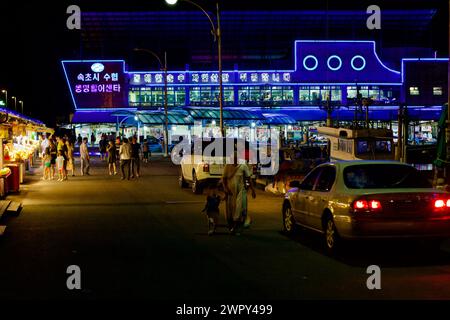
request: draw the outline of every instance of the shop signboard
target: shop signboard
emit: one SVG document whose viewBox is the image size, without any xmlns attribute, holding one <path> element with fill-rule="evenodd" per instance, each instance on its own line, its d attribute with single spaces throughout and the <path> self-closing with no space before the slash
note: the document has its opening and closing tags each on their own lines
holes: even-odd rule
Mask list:
<svg viewBox="0 0 450 320">
<path fill-rule="evenodd" d="M 63 68 L 73 101 L 74 105 L 76 109 L 110 109 L 123 108 L 127 106 L 126 101 L 126 83 L 124 70 L 125 66 L 123 60 L 87 60 L 82 61 L 62 61 Z"/>
</svg>

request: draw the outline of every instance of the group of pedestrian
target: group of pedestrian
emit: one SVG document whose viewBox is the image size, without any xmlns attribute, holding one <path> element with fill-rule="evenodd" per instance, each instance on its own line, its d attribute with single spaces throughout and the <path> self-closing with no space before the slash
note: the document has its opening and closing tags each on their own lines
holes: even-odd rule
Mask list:
<svg viewBox="0 0 450 320">
<path fill-rule="evenodd" d="M 66 180 L 70 172 L 73 177 L 74 175 L 74 146 L 72 141 L 67 136 L 61 137 L 57 137 L 53 135 L 47 136 L 46 134 L 41 136 L 40 141 L 40 155 L 42 160 L 43 170 L 43 180 L 53 180 L 57 177 L 59 182 Z"/>
<path fill-rule="evenodd" d="M 122 175 L 121 179 L 124 180 L 126 179 L 129 180 L 133 178 L 140 178 L 140 160 L 141 146 L 139 142 L 137 141 L 137 137 L 134 136 L 130 138 L 123 138 L 122 144 L 120 145 L 118 155 L 119 155 L 120 165 Z"/>
</svg>

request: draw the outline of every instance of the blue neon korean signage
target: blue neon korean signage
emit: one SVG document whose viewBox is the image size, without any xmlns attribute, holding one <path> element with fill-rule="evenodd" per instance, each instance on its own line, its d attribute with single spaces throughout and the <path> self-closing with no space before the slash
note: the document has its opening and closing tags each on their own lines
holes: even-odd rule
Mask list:
<svg viewBox="0 0 450 320">
<path fill-rule="evenodd" d="M 372 83 L 401 84 L 401 73 L 386 66 L 379 58 L 375 49 L 375 42 L 371 41 L 312 41 L 300 40 L 295 42 L 296 68 L 293 78 L 295 82 L 306 83 Z"/>
<path fill-rule="evenodd" d="M 125 86 L 126 82 L 125 79 L 124 64 L 123 60 L 86 60 L 82 61 L 62 61 L 63 68 L 72 97 L 76 109 L 85 109 L 102 108 L 109 109 L 126 107 L 126 98 L 127 94 Z"/>
</svg>

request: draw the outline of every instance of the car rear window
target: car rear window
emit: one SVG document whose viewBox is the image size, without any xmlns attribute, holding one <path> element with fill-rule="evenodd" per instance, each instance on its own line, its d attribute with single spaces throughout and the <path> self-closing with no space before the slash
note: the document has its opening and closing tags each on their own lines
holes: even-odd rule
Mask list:
<svg viewBox="0 0 450 320">
<path fill-rule="evenodd" d="M 430 188 L 432 187 L 428 180 L 420 174 L 420 172 L 413 167 L 405 165 L 387 164 L 366 164 L 362 165 L 355 165 L 346 167 L 343 173 L 345 185 L 349 188 L 354 189 L 394 188 Z"/>
</svg>

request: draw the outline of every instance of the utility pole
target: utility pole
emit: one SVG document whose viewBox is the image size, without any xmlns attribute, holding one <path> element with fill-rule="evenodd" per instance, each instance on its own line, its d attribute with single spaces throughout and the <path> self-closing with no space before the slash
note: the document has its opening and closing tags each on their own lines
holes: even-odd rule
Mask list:
<svg viewBox="0 0 450 320">
<path fill-rule="evenodd" d="M 448 63 L 448 73 L 447 94 L 448 98 L 447 105 L 447 111 L 446 132 L 446 158 L 447 164 L 445 167 L 444 176 L 447 184 L 450 184 L 449 181 L 450 178 L 448 164 L 450 161 L 450 114 L 449 110 L 450 106 L 450 60 Z M 448 53 L 450 58 L 450 20 L 449 18 L 448 29 L 448 48 L 449 52 Z M 450 15 L 450 0 L 449 0 L 448 9 Z"/>
</svg>

